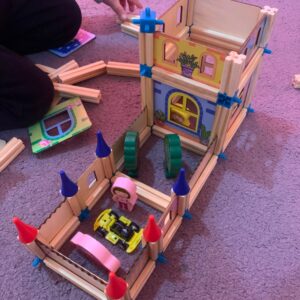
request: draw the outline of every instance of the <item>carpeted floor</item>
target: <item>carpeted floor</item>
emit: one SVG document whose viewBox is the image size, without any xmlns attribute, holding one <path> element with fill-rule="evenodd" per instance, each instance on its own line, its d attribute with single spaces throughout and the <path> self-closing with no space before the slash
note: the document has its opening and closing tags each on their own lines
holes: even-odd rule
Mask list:
<svg viewBox="0 0 300 300">
<path fill-rule="evenodd" d="M 300 0 L 250 0 L 245 2 L 261 5 L 267 4 L 281 9 L 269 47 L 275 54 L 265 57 L 253 103 L 256 113 L 248 116 L 227 150 L 228 161 L 220 161 L 191 210 L 193 219 L 184 223 L 166 252 L 168 264 L 159 266 L 139 296 L 139 300 L 158 299 L 300 299 L 300 192 L 299 169 L 300 149 L 299 145 L 300 91 L 291 88 L 291 77 L 300 71 Z M 105 76 L 89 81 L 86 86 L 99 87 L 103 94 L 103 101 L 99 106 L 91 104 L 85 105 L 93 124 L 90 130 L 55 148 L 37 156 L 32 155 L 26 129 L 0 133 L 0 138 L 20 137 L 25 141 L 26 149 L 11 166 L 0 175 L 1 235 L 0 255 L 1 259 L 0 272 L 1 299 L 90 299 L 89 296 L 46 268 L 36 270 L 31 267 L 32 256 L 16 240 L 16 231 L 11 221 L 14 215 L 37 227 L 60 201 L 58 171 L 63 168 L 75 180 L 94 158 L 95 134 L 100 128 L 110 144 L 122 133 L 138 113 L 140 92 L 137 80 Z M 84 15 L 83 28 L 97 34 L 97 40 L 73 55 L 81 65 L 101 59 L 121 61 L 138 62 L 137 40 L 121 33 L 112 13 L 90 0 L 79 0 Z M 47 52 L 32 56 L 34 61 L 56 67 L 70 59 L 58 59 Z M 157 1 L 146 0 L 159 14 L 175 0 Z"/>
</svg>

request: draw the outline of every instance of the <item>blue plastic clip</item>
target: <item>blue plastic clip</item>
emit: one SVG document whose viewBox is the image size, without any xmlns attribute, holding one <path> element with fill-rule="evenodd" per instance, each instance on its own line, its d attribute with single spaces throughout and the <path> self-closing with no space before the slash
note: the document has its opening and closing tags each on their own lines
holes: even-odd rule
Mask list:
<svg viewBox="0 0 300 300">
<path fill-rule="evenodd" d="M 221 152 L 218 156 L 220 159 L 227 160 L 227 157 L 225 153 L 223 152 Z"/>
<path fill-rule="evenodd" d="M 263 54 L 272 54 L 272 50 L 271 50 L 266 47 L 264 47 Z"/>
<path fill-rule="evenodd" d="M 247 109 L 247 113 L 254 113 L 255 111 L 251 106 L 250 104 L 249 107 Z"/>
<path fill-rule="evenodd" d="M 148 66 L 145 64 L 141 64 L 140 67 L 140 75 L 144 77 L 152 78 L 152 67 Z"/>
<path fill-rule="evenodd" d="M 220 92 L 218 93 L 217 104 L 227 108 L 230 109 L 234 102 L 235 103 L 241 104 L 242 102 L 242 100 L 241 99 L 237 97 L 237 93 L 232 97 L 229 96 L 225 93 L 220 93 Z"/>
<path fill-rule="evenodd" d="M 82 210 L 79 216 L 79 218 L 80 222 L 85 220 L 90 216 L 90 212 L 88 208 L 84 208 L 86 209 Z"/>
<path fill-rule="evenodd" d="M 164 264 L 168 262 L 167 258 L 166 258 L 162 252 L 158 254 L 157 262 Z"/>
<path fill-rule="evenodd" d="M 151 10 L 149 7 L 145 7 L 147 8 L 145 10 L 141 12 L 140 17 L 139 19 L 132 19 L 132 23 L 135 24 L 139 24 L 140 26 L 140 32 L 145 33 L 154 33 L 155 31 L 155 26 L 158 25 L 163 25 L 165 21 L 161 20 L 156 20 L 156 12 Z"/>
<path fill-rule="evenodd" d="M 32 262 L 32 267 L 36 268 L 40 266 L 39 265 L 42 263 L 42 259 L 40 259 L 40 258 L 36 256 Z"/>
<path fill-rule="evenodd" d="M 186 209 L 184 214 L 183 217 L 185 219 L 191 220 L 192 219 L 192 215 L 188 209 Z"/>
</svg>

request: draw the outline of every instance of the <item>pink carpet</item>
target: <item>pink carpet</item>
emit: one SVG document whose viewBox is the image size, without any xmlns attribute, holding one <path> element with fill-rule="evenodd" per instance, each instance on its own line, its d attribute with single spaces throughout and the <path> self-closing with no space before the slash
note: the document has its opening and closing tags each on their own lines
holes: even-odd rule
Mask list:
<svg viewBox="0 0 300 300">
<path fill-rule="evenodd" d="M 191 210 L 194 219 L 185 221 L 165 253 L 169 264 L 159 265 L 141 293 L 138 299 L 229 299 L 300 299 L 300 222 L 299 169 L 300 149 L 299 145 L 300 91 L 291 87 L 292 76 L 300 71 L 300 0 L 251 0 L 246 2 L 277 7 L 280 11 L 269 47 L 273 50 L 273 55 L 265 57 L 253 103 L 256 113 L 248 116 L 226 152 L 228 161 L 220 161 Z M 140 93 L 138 80 L 115 77 L 103 76 L 89 82 L 84 85 L 100 88 L 103 95 L 103 102 L 99 105 L 85 104 L 93 125 L 90 130 L 55 148 L 37 156 L 31 153 L 27 131 L 21 130 L 0 133 L 0 138 L 20 137 L 25 141 L 26 149 L 0 176 L 1 256 L 0 277 L 1 299 L 91 299 L 88 295 L 46 268 L 36 269 L 31 268 L 32 256 L 16 240 L 16 231 L 11 220 L 14 215 L 37 227 L 60 202 L 58 170 L 63 169 L 75 180 L 94 158 L 95 134 L 101 128 L 109 144 L 113 143 L 138 114 Z M 96 40 L 67 59 L 60 59 L 47 52 L 32 56 L 33 61 L 56 67 L 73 58 L 83 65 L 100 59 L 107 60 L 138 62 L 137 40 L 122 33 L 116 24 L 114 15 L 102 5 L 98 6 L 92 0 L 78 0 L 84 15 L 83 28 L 97 34 Z M 173 1 L 147 1 L 143 1 L 161 14 Z"/>
</svg>

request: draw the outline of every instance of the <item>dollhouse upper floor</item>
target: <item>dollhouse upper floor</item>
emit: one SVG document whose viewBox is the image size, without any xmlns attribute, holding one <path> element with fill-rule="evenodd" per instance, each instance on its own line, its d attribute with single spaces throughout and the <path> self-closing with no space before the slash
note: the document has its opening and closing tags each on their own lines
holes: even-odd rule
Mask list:
<svg viewBox="0 0 300 300">
<path fill-rule="evenodd" d="M 242 3 L 230 0 L 179 0 L 164 14 L 160 17 L 165 23 L 160 31 L 156 31 L 154 42 L 154 65 L 170 72 L 179 74 L 215 88 L 219 88 L 222 76 L 225 58 L 232 51 L 246 55 L 246 65 L 249 63 L 256 52 L 259 48 L 264 46 L 262 42 L 264 28 L 266 23 L 266 18 L 261 12 L 261 8 L 257 6 Z"/>
</svg>

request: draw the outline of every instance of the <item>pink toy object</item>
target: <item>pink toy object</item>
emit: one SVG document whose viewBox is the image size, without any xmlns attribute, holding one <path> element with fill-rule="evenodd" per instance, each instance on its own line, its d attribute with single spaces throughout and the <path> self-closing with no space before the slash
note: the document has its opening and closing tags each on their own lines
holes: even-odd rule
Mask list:
<svg viewBox="0 0 300 300">
<path fill-rule="evenodd" d="M 135 205 L 137 200 L 136 187 L 135 183 L 130 179 L 125 177 L 118 177 L 115 181 L 111 189 L 111 191 L 113 195 L 112 199 L 116 202 L 118 203 L 119 208 L 130 211 L 132 211 Z"/>
<path fill-rule="evenodd" d="M 116 272 L 119 268 L 120 266 L 120 262 L 115 256 L 111 254 L 111 252 L 98 241 L 89 235 L 88 234 L 84 234 L 81 232 L 77 232 L 75 236 L 71 239 L 71 242 L 75 245 L 80 247 L 87 255 L 91 256 L 98 262 L 112 272 Z"/>
</svg>

